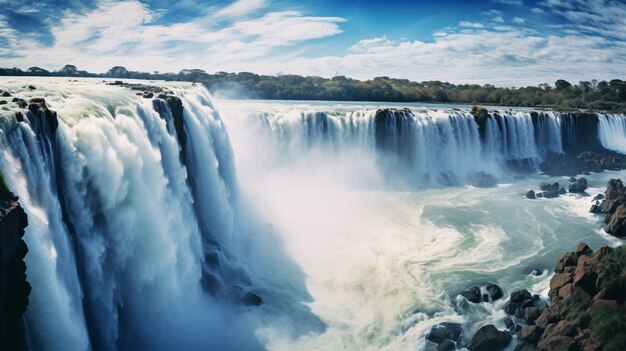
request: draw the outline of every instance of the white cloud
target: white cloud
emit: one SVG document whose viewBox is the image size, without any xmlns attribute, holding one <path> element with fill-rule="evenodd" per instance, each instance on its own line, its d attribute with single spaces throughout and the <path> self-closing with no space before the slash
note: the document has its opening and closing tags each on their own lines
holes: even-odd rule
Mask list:
<svg viewBox="0 0 626 351">
<path fill-rule="evenodd" d="M 238 0 L 233 3 L 227 7 L 223 8 L 215 13 L 215 17 L 220 18 L 227 18 L 238 17 L 246 15 L 263 8 L 267 5 L 265 0 Z"/>
<path fill-rule="evenodd" d="M 476 22 L 465 21 L 461 21 L 460 23 L 459 21 L 459 26 L 469 28 L 478 28 L 476 29 L 484 28 L 484 26 L 482 23 Z"/>
<path fill-rule="evenodd" d="M 517 24 L 521 24 L 520 25 L 525 23 L 525 20 L 523 18 L 519 17 L 515 17 L 511 20 L 515 23 Z"/>
<path fill-rule="evenodd" d="M 523 1 L 521 0 L 492 0 L 496 3 L 498 3 L 510 5 L 523 5 Z"/>
</svg>

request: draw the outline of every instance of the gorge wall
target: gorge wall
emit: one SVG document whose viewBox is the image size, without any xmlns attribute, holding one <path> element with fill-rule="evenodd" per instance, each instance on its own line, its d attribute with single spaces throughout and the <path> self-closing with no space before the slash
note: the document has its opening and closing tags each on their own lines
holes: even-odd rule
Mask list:
<svg viewBox="0 0 626 351">
<path fill-rule="evenodd" d="M 26 278 L 26 266 L 24 258 L 29 250 L 22 238 L 28 223 L 27 216 L 14 194 L 9 191 L 4 182 L 4 178 L 0 172 L 0 345 L 9 350 L 28 350 L 28 345 L 25 332 L 23 316 L 28 306 L 31 287 Z"/>
</svg>

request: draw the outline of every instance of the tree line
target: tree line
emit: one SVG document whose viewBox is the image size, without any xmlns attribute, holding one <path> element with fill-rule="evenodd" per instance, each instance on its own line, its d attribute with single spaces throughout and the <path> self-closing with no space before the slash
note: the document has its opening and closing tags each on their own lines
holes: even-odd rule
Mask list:
<svg viewBox="0 0 626 351">
<path fill-rule="evenodd" d="M 477 104 L 554 108 L 563 109 L 587 109 L 617 111 L 626 111 L 626 81 L 615 79 L 608 81 L 581 81 L 575 84 L 559 79 L 552 85 L 545 83 L 534 86 L 514 88 L 472 84 L 455 84 L 438 81 L 425 81 L 421 82 L 385 77 L 378 77 L 368 80 L 360 80 L 339 76 L 327 78 L 286 74 L 273 76 L 256 74 L 247 72 L 235 73 L 219 72 L 211 74 L 199 69 L 187 69 L 176 73 L 144 72 L 130 71 L 120 66 L 114 67 L 105 73 L 97 74 L 79 70 L 74 65 L 67 65 L 57 71 L 50 71 L 37 67 L 32 67 L 24 71 L 18 68 L 0 68 L 0 75 L 9 76 L 52 76 L 75 77 L 94 77 L 165 80 L 170 81 L 189 81 L 203 84 L 214 94 L 219 93 L 231 97 L 288 100 L 367 101 L 394 102 L 423 102 Z"/>
</svg>

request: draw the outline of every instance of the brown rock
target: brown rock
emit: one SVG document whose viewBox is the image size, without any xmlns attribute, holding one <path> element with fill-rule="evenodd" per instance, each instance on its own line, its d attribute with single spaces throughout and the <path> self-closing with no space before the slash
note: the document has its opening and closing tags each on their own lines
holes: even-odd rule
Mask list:
<svg viewBox="0 0 626 351">
<path fill-rule="evenodd" d="M 536 325 L 531 325 L 533 326 L 524 326 L 518 335 L 518 338 L 523 341 L 532 344 L 536 344 L 539 340 L 544 331 L 544 329 L 543 328 Z"/>
<path fill-rule="evenodd" d="M 604 229 L 607 233 L 618 237 L 622 237 L 626 236 L 626 205 L 623 204 L 618 207 L 612 215 L 610 215 L 609 221 Z"/>
<path fill-rule="evenodd" d="M 575 322 L 572 321 L 562 320 L 556 324 L 554 328 L 552 328 L 551 333 L 553 335 L 558 335 L 572 337 L 572 338 L 578 335 L 579 330 Z"/>
<path fill-rule="evenodd" d="M 563 336 L 551 336 L 541 341 L 538 345 L 539 349 L 543 351 L 573 351 L 575 346 L 575 342 L 571 337 Z"/>
<path fill-rule="evenodd" d="M 565 285 L 558 290 L 558 297 L 563 298 L 567 297 L 571 295 L 573 291 L 573 284 L 571 283 L 569 283 Z"/>
<path fill-rule="evenodd" d="M 577 256 L 581 257 L 580 256 L 589 254 L 593 253 L 593 250 L 585 243 L 580 243 L 577 248 L 576 251 Z"/>
<path fill-rule="evenodd" d="M 560 257 L 557 261 L 556 266 L 556 272 L 559 273 L 563 273 L 566 266 L 576 266 L 578 257 L 575 252 L 568 252 Z"/>
<path fill-rule="evenodd" d="M 558 273 L 560 274 L 555 274 L 552 278 L 550 282 L 550 289 L 559 289 L 569 283 L 572 282 L 572 275 L 569 273 Z"/>
</svg>

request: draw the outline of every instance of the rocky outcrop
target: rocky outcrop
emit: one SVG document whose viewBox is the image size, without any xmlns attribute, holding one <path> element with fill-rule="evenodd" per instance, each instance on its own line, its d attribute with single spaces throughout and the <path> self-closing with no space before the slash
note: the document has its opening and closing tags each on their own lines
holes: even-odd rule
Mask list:
<svg viewBox="0 0 626 351">
<path fill-rule="evenodd" d="M 589 150 L 576 153 L 570 153 L 560 154 L 552 153 L 547 156 L 545 161 L 539 167 L 541 171 L 550 176 L 567 176 L 592 172 L 600 172 L 606 170 L 617 170 L 626 169 L 626 155 L 608 150 L 601 150 L 597 149 L 592 151 Z"/>
<path fill-rule="evenodd" d="M 587 179 L 583 177 L 581 177 L 571 184 L 569 185 L 568 190 L 571 193 L 584 193 L 585 191 L 588 187 Z"/>
<path fill-rule="evenodd" d="M 610 179 L 607 185 L 603 200 L 600 204 L 597 203 L 591 207 L 590 212 L 595 213 L 602 213 L 606 215 L 604 221 L 606 225 L 604 229 L 607 233 L 619 237 L 626 237 L 626 188 L 620 179 Z"/>
<path fill-rule="evenodd" d="M 536 349 L 549 351 L 564 350 L 626 350 L 626 309 L 624 305 L 626 298 L 626 246 L 615 249 L 604 247 L 595 252 L 586 244 L 580 243 L 575 252 L 566 253 L 557 260 L 555 273 L 550 283 L 551 306 L 541 308 L 541 313 L 530 318 L 528 313 L 524 316 L 527 325 L 516 335 L 521 342 L 516 349 Z"/>
<path fill-rule="evenodd" d="M 29 250 L 22 238 L 28 225 L 26 213 L 17 201 L 18 199 L 9 191 L 4 182 L 2 174 L 0 172 L 0 345 L 7 350 L 22 350 L 27 348 L 24 330 L 23 316 L 28 305 L 31 286 L 26 280 L 26 265 L 23 259 Z"/>
</svg>

